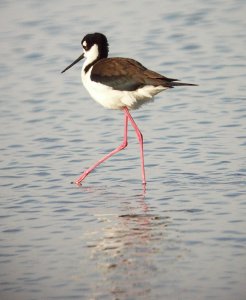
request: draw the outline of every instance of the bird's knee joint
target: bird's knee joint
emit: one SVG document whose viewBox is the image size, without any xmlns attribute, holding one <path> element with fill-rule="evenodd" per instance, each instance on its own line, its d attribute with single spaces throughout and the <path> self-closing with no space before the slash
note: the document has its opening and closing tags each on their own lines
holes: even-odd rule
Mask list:
<svg viewBox="0 0 246 300">
<path fill-rule="evenodd" d="M 138 136 L 138 138 L 139 142 L 143 142 L 143 136 L 141 132 Z"/>
<path fill-rule="evenodd" d="M 123 149 L 127 147 L 128 143 L 127 141 L 126 141 L 122 143 L 120 147 L 122 148 L 120 149 Z"/>
</svg>

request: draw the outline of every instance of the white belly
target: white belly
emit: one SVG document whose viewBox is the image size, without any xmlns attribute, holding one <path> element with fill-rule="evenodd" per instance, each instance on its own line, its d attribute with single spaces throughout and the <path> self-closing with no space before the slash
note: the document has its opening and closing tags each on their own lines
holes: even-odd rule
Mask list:
<svg viewBox="0 0 246 300">
<path fill-rule="evenodd" d="M 99 103 L 103 106 L 107 108 L 114 109 L 121 109 L 124 107 L 131 109 L 136 109 L 145 103 L 153 101 L 153 96 L 162 91 L 167 89 L 161 86 L 156 87 L 149 85 L 139 89 L 135 91 L 119 91 L 105 85 L 91 81 L 90 74 L 91 76 L 91 69 L 85 74 L 83 68 L 82 69 L 81 76 L 83 84 L 93 99 Z"/>
</svg>

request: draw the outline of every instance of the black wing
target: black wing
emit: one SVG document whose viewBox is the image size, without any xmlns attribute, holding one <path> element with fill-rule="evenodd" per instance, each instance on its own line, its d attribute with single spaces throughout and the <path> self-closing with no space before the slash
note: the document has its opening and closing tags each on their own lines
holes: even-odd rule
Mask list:
<svg viewBox="0 0 246 300">
<path fill-rule="evenodd" d="M 177 79 L 169 78 L 148 69 L 141 64 L 135 60 L 127 58 L 121 58 L 118 57 L 114 58 L 107 58 L 99 60 L 93 67 L 91 75 L 92 80 L 103 84 L 111 87 L 116 90 L 125 91 L 133 91 L 146 85 L 158 86 L 162 86 L 167 88 L 171 88 L 175 86 L 190 85 L 194 85 L 192 84 L 177 82 Z"/>
</svg>

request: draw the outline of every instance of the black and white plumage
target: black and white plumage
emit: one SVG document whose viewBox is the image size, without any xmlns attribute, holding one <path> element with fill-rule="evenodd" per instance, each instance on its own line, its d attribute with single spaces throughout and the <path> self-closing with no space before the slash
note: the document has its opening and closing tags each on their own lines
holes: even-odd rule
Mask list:
<svg viewBox="0 0 246 300">
<path fill-rule="evenodd" d="M 137 135 L 140 147 L 142 182 L 146 186 L 143 145 L 143 137 L 137 125 L 130 114 L 129 109 L 136 109 L 145 103 L 153 100 L 153 96 L 164 90 L 178 86 L 194 85 L 195 84 L 181 83 L 176 79 L 168 78 L 162 75 L 148 69 L 135 60 L 128 58 L 119 58 L 121 57 L 108 58 L 108 42 L 106 37 L 102 33 L 86 34 L 81 43 L 83 48 L 82 55 L 66 68 L 62 72 L 62 73 L 84 58 L 86 59 L 82 68 L 81 75 L 83 84 L 90 94 L 92 98 L 105 107 L 111 109 L 121 109 L 124 113 L 124 135 L 122 144 L 102 158 L 92 166 L 81 174 L 81 176 L 74 183 L 79 184 L 88 174 L 103 162 L 127 146 L 128 121 L 131 123 Z"/>
<path fill-rule="evenodd" d="M 108 58 L 108 42 L 106 37 L 100 33 L 95 33 L 93 34 L 87 34 L 83 39 L 81 43 L 84 51 L 82 55 L 74 62 L 63 71 L 64 72 L 83 58 L 87 58 L 86 59 L 82 68 L 81 75 L 83 84 L 90 94 L 92 98 L 105 107 L 112 109 L 121 109 L 125 107 L 129 109 L 136 109 L 145 103 L 153 100 L 153 96 L 164 90 L 178 86 L 195 85 L 180 82 L 176 79 L 166 77 L 148 69 L 134 59 L 117 57 Z"/>
</svg>

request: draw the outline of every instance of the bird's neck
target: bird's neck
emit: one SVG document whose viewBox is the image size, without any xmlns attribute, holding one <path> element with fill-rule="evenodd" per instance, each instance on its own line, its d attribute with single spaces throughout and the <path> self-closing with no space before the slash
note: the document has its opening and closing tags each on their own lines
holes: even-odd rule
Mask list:
<svg viewBox="0 0 246 300">
<path fill-rule="evenodd" d="M 85 53 L 86 60 L 85 61 L 82 70 L 85 73 L 87 73 L 92 66 L 99 60 L 100 60 L 100 55 L 98 47 L 98 45 L 94 44 L 89 51 Z"/>
</svg>

